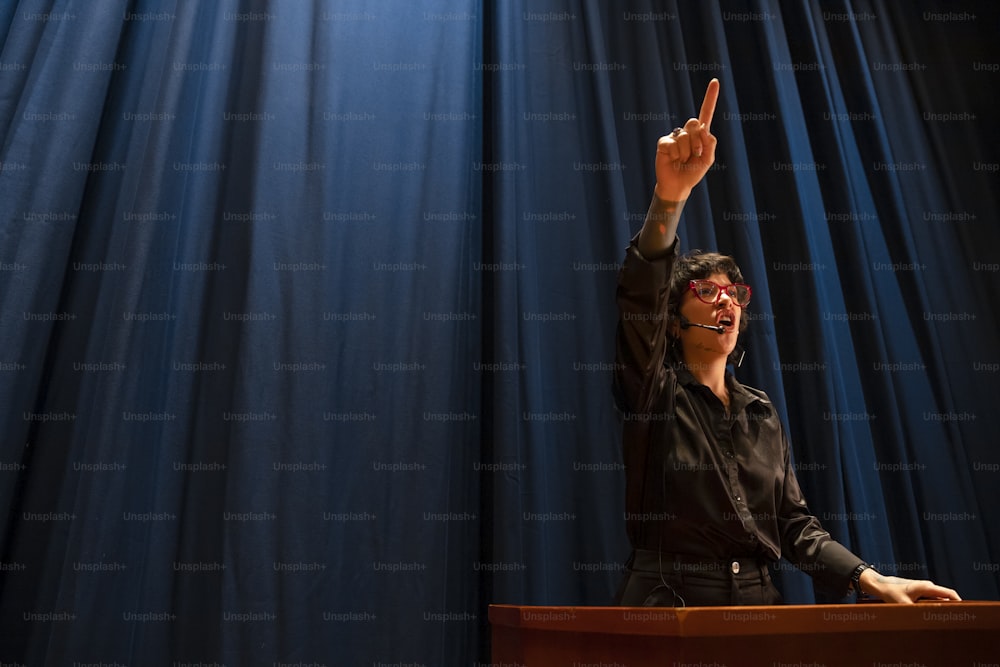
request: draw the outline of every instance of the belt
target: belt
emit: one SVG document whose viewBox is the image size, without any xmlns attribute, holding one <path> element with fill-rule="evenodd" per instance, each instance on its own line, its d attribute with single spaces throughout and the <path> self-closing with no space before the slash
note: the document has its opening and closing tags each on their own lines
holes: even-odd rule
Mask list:
<svg viewBox="0 0 1000 667">
<path fill-rule="evenodd" d="M 653 572 L 667 574 L 674 572 L 686 574 L 704 574 L 709 575 L 722 573 L 752 577 L 769 575 L 767 559 L 753 557 L 736 557 L 718 560 L 683 554 L 663 553 L 651 550 L 635 549 L 628 565 L 630 570 Z"/>
</svg>

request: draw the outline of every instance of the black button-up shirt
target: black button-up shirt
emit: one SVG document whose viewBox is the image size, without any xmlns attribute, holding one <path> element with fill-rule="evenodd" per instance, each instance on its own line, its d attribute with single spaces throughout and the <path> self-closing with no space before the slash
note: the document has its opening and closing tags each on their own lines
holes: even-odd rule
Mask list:
<svg viewBox="0 0 1000 667">
<path fill-rule="evenodd" d="M 615 381 L 616 398 L 624 416 L 623 440 L 626 475 L 626 525 L 633 548 L 655 550 L 712 561 L 750 557 L 774 561 L 784 556 L 826 588 L 842 596 L 848 589 L 851 573 L 863 561 L 829 536 L 808 509 L 790 462 L 789 444 L 776 411 L 764 392 L 741 385 L 730 373 L 725 378 L 731 396 L 729 413 L 709 388 L 698 382 L 682 363 L 669 355 L 666 311 L 669 279 L 678 243 L 662 260 L 646 261 L 632 242 L 619 277 L 617 296 L 619 311 Z"/>
</svg>

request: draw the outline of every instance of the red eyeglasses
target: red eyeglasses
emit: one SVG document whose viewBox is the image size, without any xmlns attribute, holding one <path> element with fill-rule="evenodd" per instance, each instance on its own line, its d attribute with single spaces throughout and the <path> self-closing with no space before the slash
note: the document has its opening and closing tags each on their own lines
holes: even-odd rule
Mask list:
<svg viewBox="0 0 1000 667">
<path fill-rule="evenodd" d="M 743 284 L 720 285 L 708 280 L 690 280 L 689 288 L 699 300 L 707 304 L 713 305 L 719 302 L 723 293 L 727 294 L 735 304 L 741 307 L 748 305 L 752 291 L 749 285 Z"/>
</svg>

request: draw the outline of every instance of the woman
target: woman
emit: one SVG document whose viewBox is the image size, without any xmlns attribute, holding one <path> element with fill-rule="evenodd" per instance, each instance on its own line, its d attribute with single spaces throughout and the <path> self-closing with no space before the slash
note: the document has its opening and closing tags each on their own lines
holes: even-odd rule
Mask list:
<svg viewBox="0 0 1000 667">
<path fill-rule="evenodd" d="M 768 566 L 783 556 L 813 577 L 818 585 L 842 596 L 850 590 L 887 601 L 910 603 L 920 598 L 960 599 L 955 591 L 930 582 L 881 575 L 831 537 L 808 510 L 790 463 L 788 442 L 774 407 L 763 392 L 741 385 L 726 369 L 746 322 L 744 310 L 752 295 L 733 259 L 713 253 L 698 253 L 678 258 L 676 231 L 683 204 L 714 162 L 717 140 L 709 131 L 719 93 L 719 81 L 711 80 L 699 115 L 658 142 L 655 164 L 656 182 L 654 197 L 642 229 L 630 245 L 619 279 L 618 302 L 620 311 L 615 382 L 616 397 L 625 416 L 624 453 L 627 480 L 626 519 L 633 550 L 617 602 L 627 606 L 778 604 L 782 598 L 771 581 Z"/>
</svg>

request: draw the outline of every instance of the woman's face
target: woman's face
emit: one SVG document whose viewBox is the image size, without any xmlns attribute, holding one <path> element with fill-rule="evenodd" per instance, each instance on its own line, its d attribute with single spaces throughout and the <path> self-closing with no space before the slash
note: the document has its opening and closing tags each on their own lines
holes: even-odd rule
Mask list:
<svg viewBox="0 0 1000 667">
<path fill-rule="evenodd" d="M 725 291 L 720 290 L 718 298 L 712 303 L 706 303 L 697 297 L 691 289 L 687 289 L 681 299 L 679 311 L 681 316 L 692 323 L 724 327 L 725 331 L 721 333 L 699 327 L 680 328 L 679 333 L 684 349 L 690 351 L 697 350 L 728 356 L 736 346 L 741 322 L 742 310 Z M 733 283 L 724 273 L 715 273 L 705 279 L 723 287 Z"/>
</svg>

